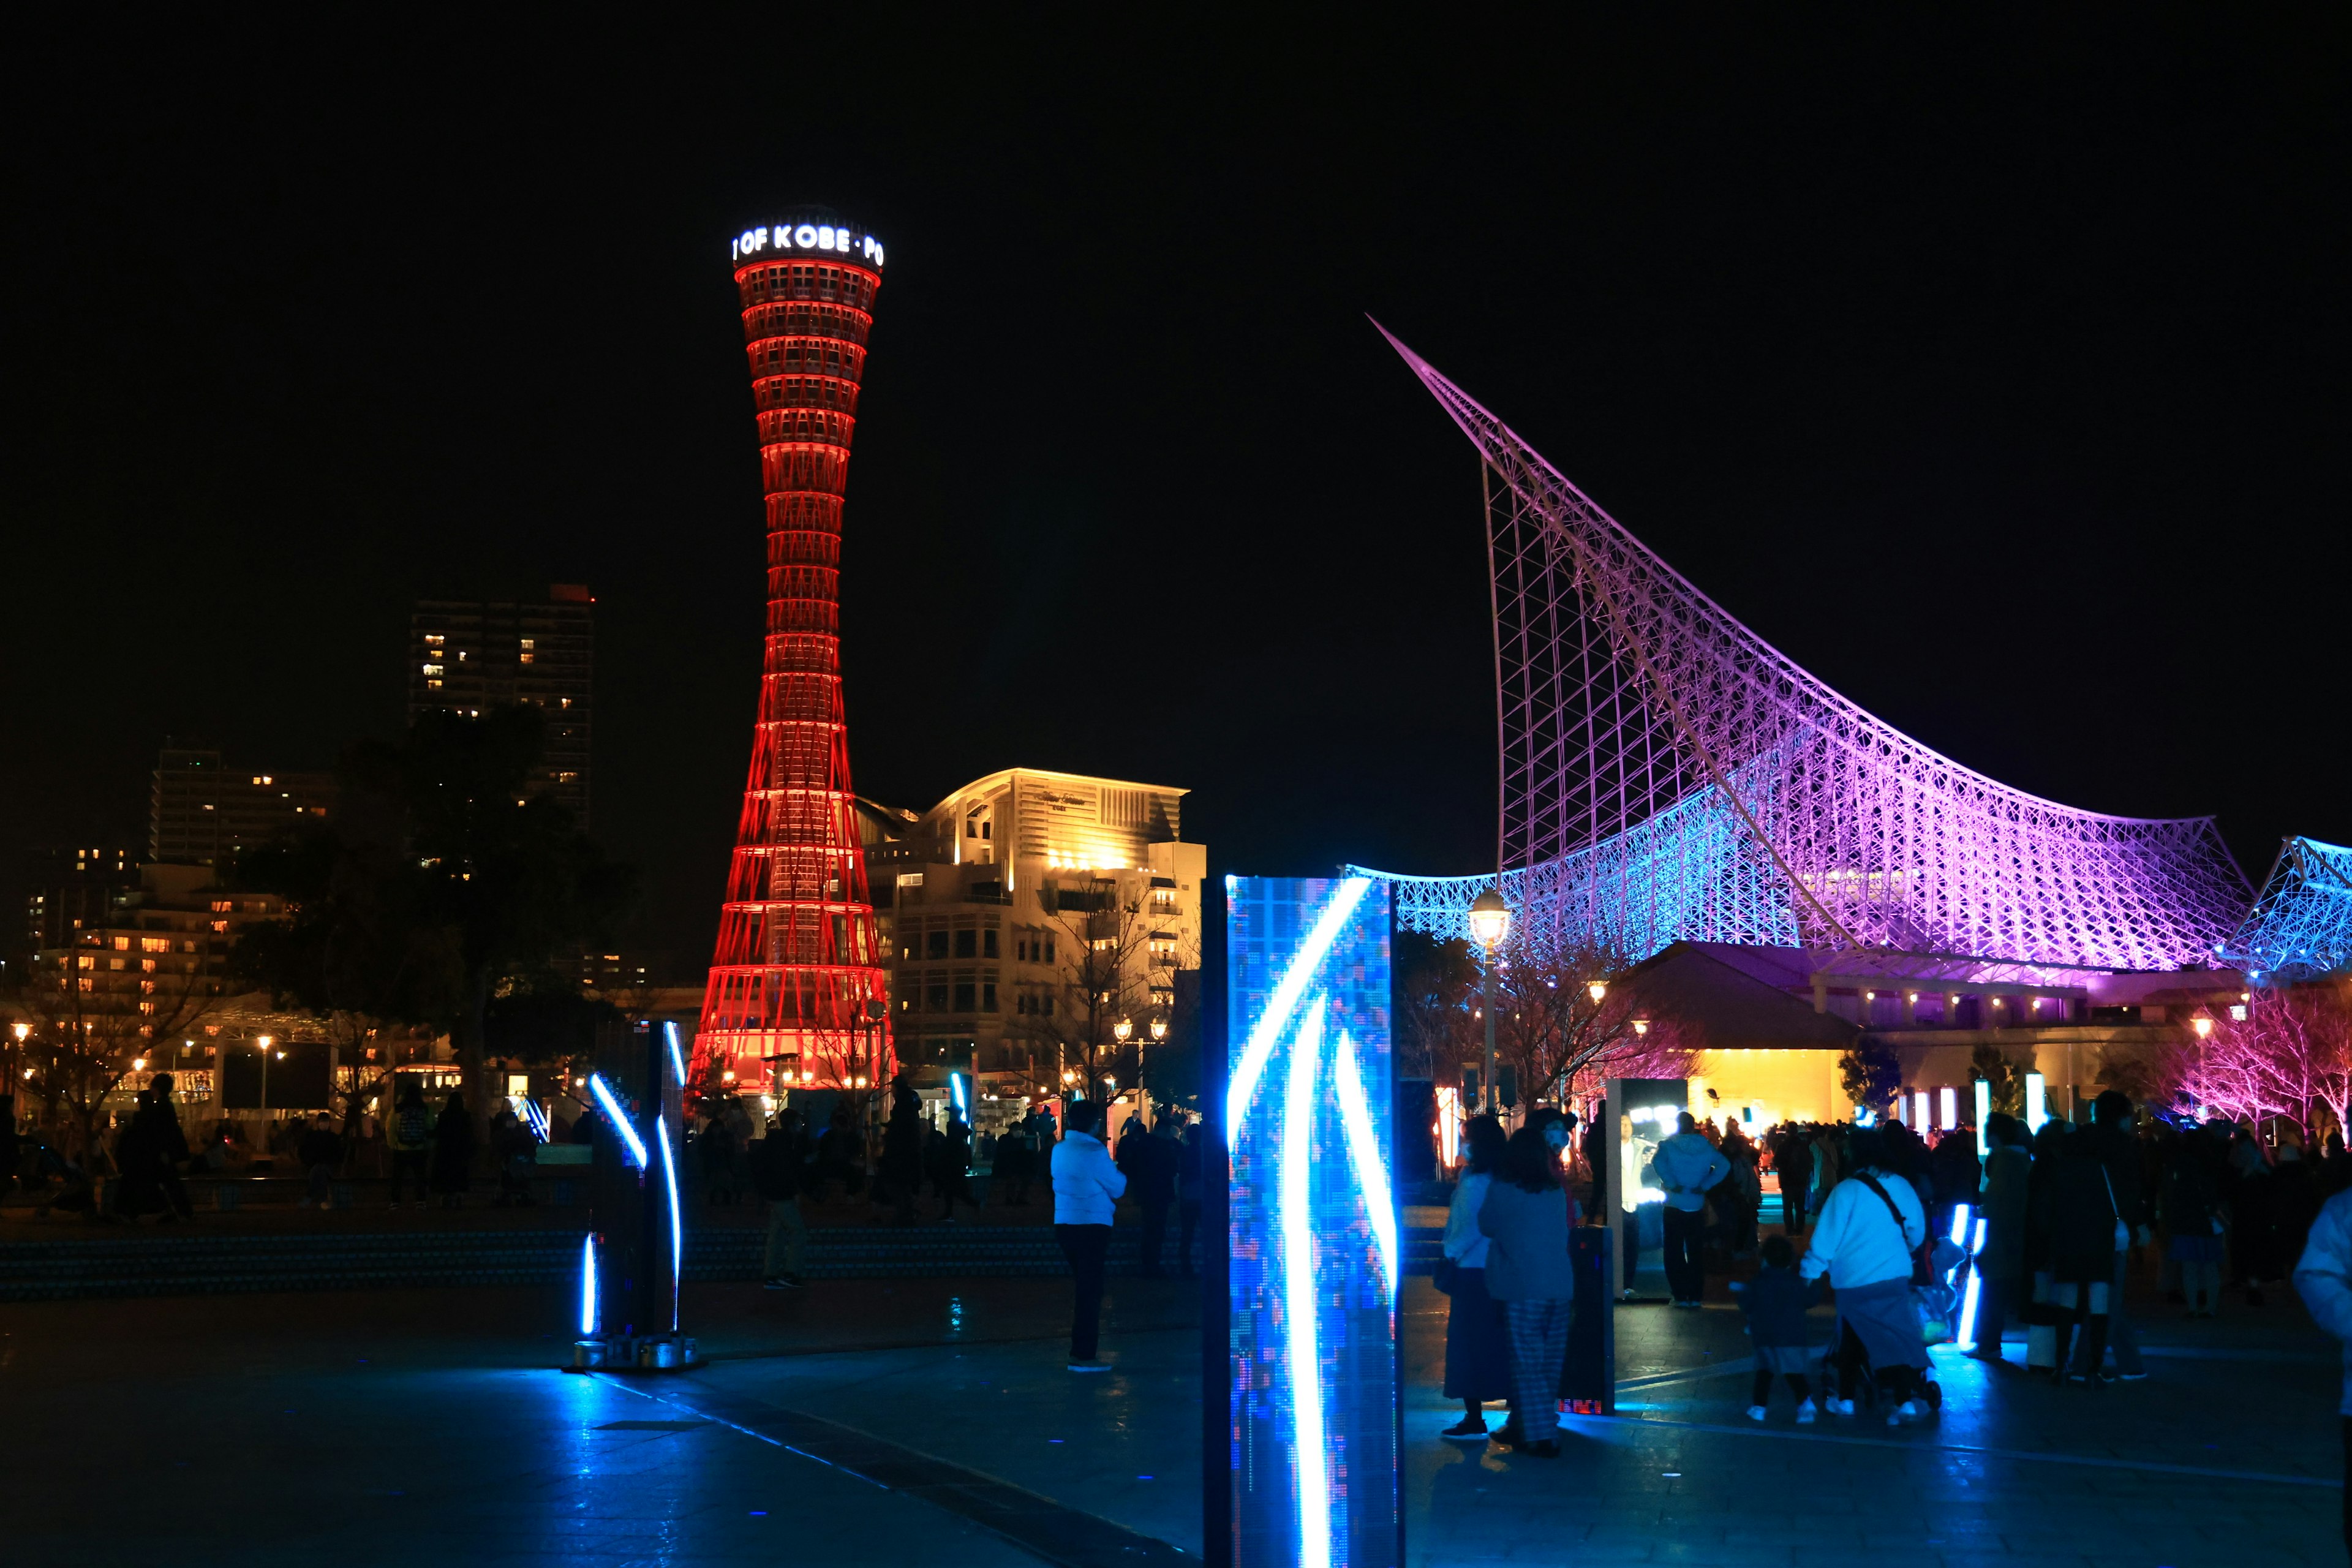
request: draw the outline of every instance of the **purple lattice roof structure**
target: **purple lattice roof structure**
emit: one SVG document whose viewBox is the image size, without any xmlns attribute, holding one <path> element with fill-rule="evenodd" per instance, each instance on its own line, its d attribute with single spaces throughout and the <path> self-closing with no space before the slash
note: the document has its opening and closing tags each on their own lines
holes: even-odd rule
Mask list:
<svg viewBox="0 0 2352 1568">
<path fill-rule="evenodd" d="M 1681 939 L 2012 966 L 2135 970 L 2206 967 L 2244 915 L 2252 889 L 2208 817 L 2153 821 L 2084 812 L 2024 793 L 1962 766 L 1871 715 L 1780 654 L 1668 566 L 1483 407 L 1391 335 L 1389 340 L 1482 454 L 1488 493 L 1501 766 L 1498 858 L 1506 893 L 1522 921 L 1575 929 L 1637 958 Z M 1396 879 L 1399 918 L 1423 930 L 1460 935 L 1468 902 L 1493 877 Z"/>
</svg>

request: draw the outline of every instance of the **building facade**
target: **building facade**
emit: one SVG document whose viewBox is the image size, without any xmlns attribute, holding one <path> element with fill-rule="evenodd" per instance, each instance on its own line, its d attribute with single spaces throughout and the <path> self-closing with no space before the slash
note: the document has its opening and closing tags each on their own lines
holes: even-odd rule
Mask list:
<svg viewBox="0 0 2352 1568">
<path fill-rule="evenodd" d="M 1181 789 L 1025 768 L 993 773 L 959 789 L 919 817 L 882 809 L 866 816 L 898 1050 L 919 1088 L 952 1071 L 973 1071 L 980 1094 L 1003 1103 L 1086 1089 L 1117 1096 L 1161 1035 L 1175 1028 L 1193 990 L 1178 977 L 1199 968 L 1205 846 L 1181 840 Z"/>
<path fill-rule="evenodd" d="M 751 764 L 695 1047 L 694 1070 L 705 1081 L 764 1082 L 782 1062 L 813 1083 L 848 1088 L 886 1082 L 890 1073 L 890 1024 L 848 760 L 839 643 L 839 574 L 843 495 L 883 251 L 874 238 L 829 213 L 808 208 L 731 242 L 761 454 L 767 545 L 767 637 Z"/>
<path fill-rule="evenodd" d="M 545 721 L 545 751 L 533 776 L 534 788 L 565 805 L 583 831 L 591 825 L 594 598 L 584 585 L 558 584 L 540 601 L 425 600 L 416 603 L 411 619 L 408 711 L 411 721 L 427 711 L 446 710 L 476 716 L 496 707 L 521 704 L 540 708 Z"/>
<path fill-rule="evenodd" d="M 152 778 L 149 859 L 217 868 L 226 866 L 244 851 L 285 837 L 304 822 L 324 820 L 332 811 L 336 784 L 331 773 L 287 773 L 230 768 L 217 748 L 177 745 L 167 741 Z"/>
<path fill-rule="evenodd" d="M 79 931 L 105 924 L 117 901 L 139 887 L 142 856 L 131 847 L 51 847 L 35 849 L 26 857 L 25 950 L 29 952 L 70 946 Z"/>
</svg>

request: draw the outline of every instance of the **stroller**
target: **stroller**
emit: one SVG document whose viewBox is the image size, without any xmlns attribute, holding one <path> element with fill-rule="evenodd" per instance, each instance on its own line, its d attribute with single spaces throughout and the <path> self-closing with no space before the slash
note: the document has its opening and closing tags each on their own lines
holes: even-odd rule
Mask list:
<svg viewBox="0 0 2352 1568">
<path fill-rule="evenodd" d="M 1912 1300 L 1925 1346 L 1954 1342 L 1955 1316 L 1961 1309 L 1968 1277 L 1973 1263 L 1973 1252 L 1948 1237 L 1937 1237 L 1922 1249 L 1923 1258 L 1915 1265 Z M 1880 1385 L 1864 1342 L 1859 1334 L 1849 1337 L 1843 1319 L 1840 1317 L 1821 1356 L 1820 1375 L 1822 1387 L 1855 1400 L 1858 1407 L 1877 1408 Z M 1916 1396 L 1939 1413 L 1944 1397 L 1931 1362 L 1916 1374 Z M 1845 1371 L 1850 1359 L 1853 1367 L 1850 1382 Z M 1849 1396 L 1844 1391 L 1849 1385 L 1856 1391 Z"/>
</svg>

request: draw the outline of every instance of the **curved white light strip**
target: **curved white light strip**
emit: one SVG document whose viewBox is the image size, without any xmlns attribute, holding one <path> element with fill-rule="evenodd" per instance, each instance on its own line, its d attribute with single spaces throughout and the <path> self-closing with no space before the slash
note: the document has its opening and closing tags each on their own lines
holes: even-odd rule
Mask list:
<svg viewBox="0 0 2352 1568">
<path fill-rule="evenodd" d="M 598 1319 L 598 1293 L 596 1269 L 595 1237 L 592 1232 L 584 1239 L 583 1264 L 580 1331 L 583 1339 L 595 1333 Z"/>
<path fill-rule="evenodd" d="M 677 1329 L 677 1294 L 682 1277 L 682 1229 L 678 1185 L 666 1120 L 656 1121 L 668 1202 L 670 1239 L 673 1257 L 673 1280 L 672 1301 L 673 1331 Z"/>
<path fill-rule="evenodd" d="M 670 1021 L 664 1025 L 668 1051 L 677 1086 L 684 1089 L 688 1081 L 688 1066 L 682 1051 L 677 1023 Z"/>
<path fill-rule="evenodd" d="M 1299 1568 L 1330 1568 L 1330 1503 L 1319 1358 L 1315 1248 L 1309 1188 L 1317 1069 L 1321 1051 L 1325 999 L 1318 997 L 1305 1017 L 1292 1045 L 1279 1158 L 1279 1215 L 1284 1242 L 1285 1332 L 1288 1344 L 1300 1531 Z"/>
<path fill-rule="evenodd" d="M 624 1141 L 636 1167 L 642 1171 L 647 1167 L 647 1152 L 612 1091 L 598 1074 L 592 1074 L 588 1080 L 588 1087 L 608 1121 Z"/>
<path fill-rule="evenodd" d="M 1373 878 L 1350 878 L 1341 880 L 1332 899 L 1293 955 L 1290 966 L 1273 990 L 1234 1072 L 1227 1097 L 1225 1127 L 1228 1139 L 1235 1139 L 1273 1049 L 1318 967 L 1336 941 L 1342 927 L 1373 885 Z"/>
<path fill-rule="evenodd" d="M 1399 1284 L 1399 1254 L 1394 1209 L 1387 1171 L 1372 1122 L 1360 1068 L 1349 1033 L 1343 1027 L 1337 1036 L 1335 1075 L 1344 1130 L 1381 1257 L 1391 1310 L 1395 1307 Z"/>
</svg>

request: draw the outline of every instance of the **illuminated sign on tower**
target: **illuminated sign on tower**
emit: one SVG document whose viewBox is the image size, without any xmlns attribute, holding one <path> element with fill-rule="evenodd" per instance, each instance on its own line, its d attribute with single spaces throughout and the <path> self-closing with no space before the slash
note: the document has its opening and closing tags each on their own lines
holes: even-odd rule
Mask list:
<svg viewBox="0 0 2352 1568">
<path fill-rule="evenodd" d="M 760 438 L 766 523 L 767 617 L 762 681 L 751 759 L 716 950 L 694 1048 L 695 1078 L 732 1071 L 745 1083 L 767 1081 L 762 1060 L 791 1057 L 821 1085 L 884 1084 L 890 1074 L 883 973 L 856 819 L 840 680 L 838 593 L 842 500 L 883 247 L 869 235 L 828 212 L 803 208 L 730 239 Z"/>
</svg>

